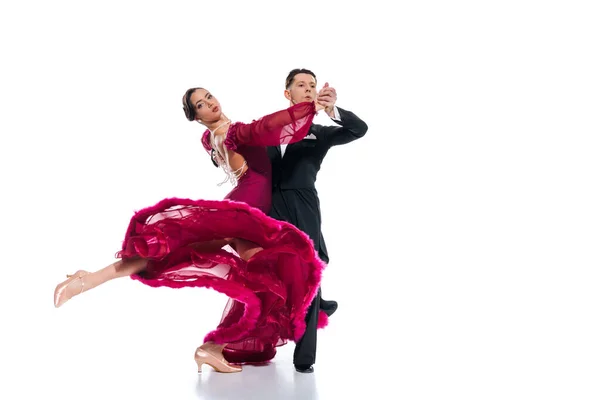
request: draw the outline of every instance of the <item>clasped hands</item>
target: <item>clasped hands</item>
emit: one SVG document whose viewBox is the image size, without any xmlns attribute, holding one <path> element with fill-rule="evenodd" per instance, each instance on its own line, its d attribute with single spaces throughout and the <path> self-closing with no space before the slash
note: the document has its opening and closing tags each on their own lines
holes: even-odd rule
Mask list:
<svg viewBox="0 0 600 400">
<path fill-rule="evenodd" d="M 331 87 L 326 82 L 323 87 L 318 93 L 315 101 L 316 111 L 324 110 L 330 117 L 334 117 L 334 109 L 335 103 L 337 99 L 337 94 L 335 88 Z"/>
</svg>

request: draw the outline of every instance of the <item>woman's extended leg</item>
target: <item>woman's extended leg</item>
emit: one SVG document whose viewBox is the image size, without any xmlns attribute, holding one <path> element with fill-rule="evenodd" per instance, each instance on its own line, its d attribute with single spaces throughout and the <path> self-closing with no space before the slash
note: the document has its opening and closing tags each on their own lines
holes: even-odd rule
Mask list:
<svg viewBox="0 0 600 400">
<path fill-rule="evenodd" d="M 54 294 L 54 304 L 57 308 L 63 305 L 67 301 L 73 297 L 98 286 L 112 279 L 128 276 L 138 273 L 145 269 L 147 263 L 147 259 L 137 258 L 136 259 L 120 260 L 104 268 L 92 273 L 81 270 L 72 275 L 67 275 L 68 279 L 56 286 Z"/>
</svg>

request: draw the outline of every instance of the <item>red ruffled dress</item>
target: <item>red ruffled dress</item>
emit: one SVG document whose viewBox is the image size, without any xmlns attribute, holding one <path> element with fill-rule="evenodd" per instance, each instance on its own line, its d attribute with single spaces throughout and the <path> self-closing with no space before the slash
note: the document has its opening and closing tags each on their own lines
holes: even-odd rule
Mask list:
<svg viewBox="0 0 600 400">
<path fill-rule="evenodd" d="M 116 254 L 123 259 L 142 257 L 149 260 L 146 270 L 131 278 L 153 287 L 202 287 L 211 288 L 230 297 L 219 326 L 205 336 L 205 340 L 227 345 L 223 352 L 228 361 L 239 363 L 262 363 L 274 358 L 277 346 L 300 339 L 305 329 L 305 314 L 320 285 L 321 274 L 325 264 L 318 258 L 310 238 L 291 224 L 267 217 L 271 204 L 271 166 L 265 147 L 291 143 L 301 140 L 307 135 L 315 113 L 314 103 L 300 103 L 289 108 L 266 116 L 249 124 L 239 123 L 231 124 L 225 136 L 215 138 L 207 129 L 201 141 L 209 153 L 216 147 L 223 146 L 240 154 L 245 158 L 248 169 L 238 180 L 232 175 L 225 153 L 221 164 L 235 184 L 234 189 L 221 201 L 168 198 L 138 212 L 131 218 L 121 250 Z M 231 247 L 200 249 L 197 245 L 227 238 L 240 238 L 262 249 L 245 262 Z"/>
</svg>

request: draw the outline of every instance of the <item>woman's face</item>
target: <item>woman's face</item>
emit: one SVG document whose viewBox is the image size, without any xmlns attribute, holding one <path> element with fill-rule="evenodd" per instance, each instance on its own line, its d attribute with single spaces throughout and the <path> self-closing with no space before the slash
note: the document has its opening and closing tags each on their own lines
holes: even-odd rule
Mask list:
<svg viewBox="0 0 600 400">
<path fill-rule="evenodd" d="M 221 107 L 218 101 L 211 93 L 204 89 L 196 89 L 189 99 L 195 110 L 196 121 L 197 120 L 204 123 L 209 123 L 218 121 L 221 116 Z"/>
</svg>

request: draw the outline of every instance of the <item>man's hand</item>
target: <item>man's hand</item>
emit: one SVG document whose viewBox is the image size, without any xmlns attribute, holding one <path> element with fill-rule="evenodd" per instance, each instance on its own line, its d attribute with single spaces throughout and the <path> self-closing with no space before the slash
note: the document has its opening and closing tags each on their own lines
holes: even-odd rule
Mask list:
<svg viewBox="0 0 600 400">
<path fill-rule="evenodd" d="M 314 101 L 316 112 L 318 112 L 325 109 L 325 105 L 316 100 Z"/>
<path fill-rule="evenodd" d="M 323 105 L 325 111 L 332 119 L 334 116 L 334 109 L 335 103 L 337 99 L 337 95 L 336 91 L 332 86 L 331 88 L 327 82 L 317 95 L 317 102 Z"/>
</svg>

